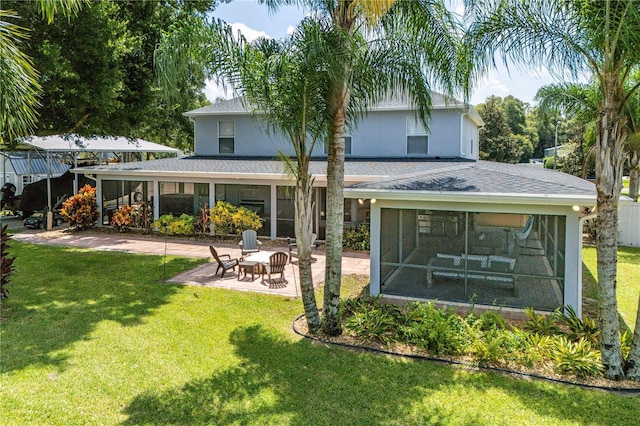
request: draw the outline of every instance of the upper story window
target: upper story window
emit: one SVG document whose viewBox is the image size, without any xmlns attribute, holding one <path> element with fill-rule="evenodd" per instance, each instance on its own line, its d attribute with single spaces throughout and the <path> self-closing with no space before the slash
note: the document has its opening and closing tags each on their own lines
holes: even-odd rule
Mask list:
<svg viewBox="0 0 640 426">
<path fill-rule="evenodd" d="M 219 136 L 218 134 L 219 151 L 217 151 L 221 154 L 233 154 L 235 151 L 235 122 L 226 122 L 220 121 L 218 125 Z"/>
<path fill-rule="evenodd" d="M 414 118 L 407 118 L 407 154 L 412 155 L 428 155 L 428 136 L 427 131 L 421 121 Z"/>
<path fill-rule="evenodd" d="M 352 151 L 352 137 L 350 136 L 346 136 L 344 137 L 345 141 L 345 155 L 350 155 Z M 324 144 L 324 154 L 328 154 L 328 148 L 326 144 Z"/>
</svg>

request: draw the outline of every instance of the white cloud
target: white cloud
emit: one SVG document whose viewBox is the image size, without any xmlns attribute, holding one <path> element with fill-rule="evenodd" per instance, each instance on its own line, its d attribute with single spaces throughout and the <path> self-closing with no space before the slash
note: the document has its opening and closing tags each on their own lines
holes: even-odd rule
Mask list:
<svg viewBox="0 0 640 426">
<path fill-rule="evenodd" d="M 289 35 L 293 34 L 296 29 L 296 27 L 291 25 L 287 27 L 286 32 Z"/>
<path fill-rule="evenodd" d="M 268 38 L 272 38 L 267 34 L 263 31 L 256 30 L 247 26 L 246 24 L 242 23 L 232 23 L 231 26 L 234 32 L 234 36 L 239 32 L 250 42 L 255 40 L 261 37 Z"/>
<path fill-rule="evenodd" d="M 492 95 L 503 97 L 508 96 L 510 92 L 509 88 L 500 80 L 497 78 L 496 74 L 492 72 L 485 78 L 479 82 L 471 98 L 471 103 L 474 104 L 483 103 L 486 99 L 488 97 Z"/>
<path fill-rule="evenodd" d="M 205 84 L 204 94 L 210 102 L 214 102 L 219 98 L 230 99 L 233 95 L 233 91 L 231 87 L 227 87 L 226 91 L 224 86 L 216 84 L 214 80 L 208 80 Z M 234 36 L 235 38 L 239 31 L 249 42 L 253 41 L 261 37 L 267 38 L 271 38 L 269 35 L 262 31 L 256 30 L 249 27 L 243 23 L 234 23 L 230 24 L 233 30 Z"/>
</svg>

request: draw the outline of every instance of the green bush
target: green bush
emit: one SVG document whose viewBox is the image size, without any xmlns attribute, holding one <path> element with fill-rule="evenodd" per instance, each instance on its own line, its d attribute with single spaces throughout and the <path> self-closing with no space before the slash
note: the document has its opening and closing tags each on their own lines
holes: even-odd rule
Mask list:
<svg viewBox="0 0 640 426">
<path fill-rule="evenodd" d="M 169 235 L 178 235 L 187 236 L 194 235 L 194 224 L 195 220 L 194 217 L 187 214 L 183 214 L 176 219 L 172 214 L 168 214 L 160 217 L 160 218 L 153 222 L 153 227 L 158 229 L 161 233 L 167 231 Z"/>
<path fill-rule="evenodd" d="M 233 212 L 232 217 L 232 222 L 235 229 L 236 234 L 240 235 L 245 230 L 251 229 L 257 231 L 262 227 L 262 222 L 258 214 L 247 208 L 242 206 L 240 206 Z"/>
<path fill-rule="evenodd" d="M 257 213 L 243 206 L 237 207 L 225 201 L 218 201 L 214 207 L 210 210 L 210 220 L 214 225 L 214 231 L 216 235 L 228 235 L 234 233 L 240 235 L 244 230 L 251 229 L 258 231 L 262 226 L 262 221 Z"/>
<path fill-rule="evenodd" d="M 557 323 L 557 315 L 552 315 L 536 314 L 533 308 L 528 307 L 524 310 L 528 318 L 524 325 L 524 329 L 532 333 L 537 333 L 543 335 L 551 336 L 560 333 L 560 330 Z"/>
<path fill-rule="evenodd" d="M 366 251 L 370 250 L 370 223 L 364 222 L 354 227 L 345 227 L 343 235 L 343 247 L 355 250 L 361 250 Z"/>
<path fill-rule="evenodd" d="M 572 342 L 564 336 L 556 337 L 555 342 L 551 350 L 550 357 L 553 361 L 555 370 L 561 374 L 572 373 L 579 377 L 600 376 L 603 371 L 603 367 L 600 361 L 600 354 L 597 350 L 592 350 L 590 343 L 584 339 L 581 339 L 576 342 Z"/>
<path fill-rule="evenodd" d="M 393 330 L 395 329 L 395 318 L 381 307 L 370 309 L 360 312 L 356 312 L 345 320 L 345 328 L 359 338 L 365 340 L 381 342 L 388 344 L 392 341 Z"/>
<path fill-rule="evenodd" d="M 10 277 L 14 271 L 15 268 L 13 264 L 15 260 L 15 256 L 10 256 L 7 250 L 9 247 L 8 243 L 12 236 L 7 231 L 8 225 L 5 225 L 0 228 L 0 301 L 8 298 L 9 293 L 7 287 L 10 283 L 11 279 Z"/>
<path fill-rule="evenodd" d="M 566 315 L 562 316 L 559 316 L 561 322 L 567 326 L 568 330 L 568 335 L 571 340 L 576 341 L 584 339 L 592 345 L 597 346 L 599 343 L 600 331 L 595 321 L 585 316 L 581 320 L 570 306 L 565 306 Z"/>
<path fill-rule="evenodd" d="M 398 338 L 405 343 L 412 344 L 436 354 L 460 354 L 465 352 L 472 339 L 472 335 L 469 325 L 457 314 L 436 308 L 430 303 L 412 305 L 406 310 L 400 319 L 401 324 L 397 331 Z"/>
</svg>

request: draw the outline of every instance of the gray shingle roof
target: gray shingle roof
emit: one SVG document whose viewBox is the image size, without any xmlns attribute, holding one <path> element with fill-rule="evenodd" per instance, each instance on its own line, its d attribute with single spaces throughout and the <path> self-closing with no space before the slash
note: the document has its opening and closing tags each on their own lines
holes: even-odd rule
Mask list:
<svg viewBox="0 0 640 426">
<path fill-rule="evenodd" d="M 252 107 L 246 103 L 244 98 L 240 97 L 215 103 L 193 110 L 184 113 L 185 116 L 213 115 L 234 114 L 247 114 L 251 112 Z M 377 105 L 371 108 L 372 111 L 378 110 L 401 109 L 413 110 L 409 97 L 403 96 L 391 95 L 386 98 Z M 463 102 L 453 99 L 448 99 L 443 95 L 437 92 L 431 91 L 432 105 L 435 108 L 441 108 L 447 106 L 462 106 Z"/>
<path fill-rule="evenodd" d="M 345 180 L 351 182 L 362 180 L 363 182 L 348 187 L 355 189 L 437 192 L 508 194 L 516 196 L 521 193 L 545 195 L 550 194 L 595 196 L 595 185 L 582 179 L 552 170 L 510 164 L 456 159 L 446 160 L 424 159 L 368 159 L 348 158 L 345 163 Z M 80 169 L 88 173 L 124 175 L 144 174 L 163 177 L 177 173 L 214 179 L 223 175 L 235 174 L 244 179 L 258 181 L 266 175 L 271 179 L 284 179 L 286 174 L 283 164 L 279 159 L 252 157 L 197 157 L 193 156 L 140 162 L 96 166 Z M 315 177 L 326 176 L 326 159 L 319 158 L 311 161 L 311 172 Z"/>
</svg>

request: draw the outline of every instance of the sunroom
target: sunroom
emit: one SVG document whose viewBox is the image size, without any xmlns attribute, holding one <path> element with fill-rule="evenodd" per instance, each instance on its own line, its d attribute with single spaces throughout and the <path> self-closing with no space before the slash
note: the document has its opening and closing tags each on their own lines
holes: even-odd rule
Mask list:
<svg viewBox="0 0 640 426">
<path fill-rule="evenodd" d="M 371 200 L 371 293 L 391 299 L 436 301 L 446 305 L 479 305 L 518 310 L 531 307 L 538 311 L 551 311 L 569 304 L 581 313 L 581 262 L 582 224 L 595 203 L 595 189 L 592 183 L 554 171 L 479 161 L 445 168 L 422 174 L 354 185 L 345 190 L 348 196 Z"/>
</svg>

